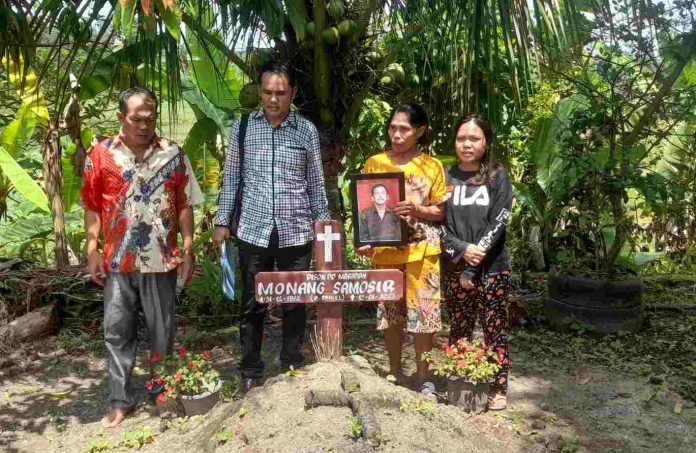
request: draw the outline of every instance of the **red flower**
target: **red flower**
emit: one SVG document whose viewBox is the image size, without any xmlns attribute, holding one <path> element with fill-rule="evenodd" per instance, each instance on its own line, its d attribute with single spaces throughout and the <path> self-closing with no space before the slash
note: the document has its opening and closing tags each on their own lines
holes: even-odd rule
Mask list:
<svg viewBox="0 0 696 453">
<path fill-rule="evenodd" d="M 460 360 L 457 362 L 457 366 L 459 367 L 463 367 L 467 365 L 467 361 L 465 360 Z"/>
<path fill-rule="evenodd" d="M 505 349 L 501 347 L 498 347 L 496 351 L 498 355 L 502 357 L 503 356 L 505 355 Z"/>
<path fill-rule="evenodd" d="M 212 353 L 209 351 L 205 351 L 204 353 L 203 351 L 203 356 L 208 360 L 210 360 L 212 357 Z"/>
<path fill-rule="evenodd" d="M 184 378 L 183 374 L 179 373 L 178 373 L 174 375 L 174 379 L 176 380 L 180 380 Z"/>
<path fill-rule="evenodd" d="M 153 381 L 147 381 L 146 384 L 146 389 L 149 391 L 153 389 L 154 385 Z"/>
<path fill-rule="evenodd" d="M 188 368 L 194 368 L 196 365 L 194 361 L 189 361 L 187 365 Z"/>
<path fill-rule="evenodd" d="M 157 401 L 161 403 L 164 403 L 166 400 L 166 396 L 162 393 L 160 393 L 157 398 Z"/>
<path fill-rule="evenodd" d="M 157 353 L 153 354 L 149 360 L 150 363 L 153 363 L 158 361 L 161 359 L 161 355 L 159 352 L 155 352 Z"/>
<path fill-rule="evenodd" d="M 163 378 L 159 377 L 161 378 L 157 378 L 155 382 L 159 385 L 162 385 L 164 381 Z"/>
<path fill-rule="evenodd" d="M 187 352 L 185 348 L 184 347 L 180 347 L 178 353 L 179 351 L 179 355 L 183 357 L 186 356 Z"/>
</svg>

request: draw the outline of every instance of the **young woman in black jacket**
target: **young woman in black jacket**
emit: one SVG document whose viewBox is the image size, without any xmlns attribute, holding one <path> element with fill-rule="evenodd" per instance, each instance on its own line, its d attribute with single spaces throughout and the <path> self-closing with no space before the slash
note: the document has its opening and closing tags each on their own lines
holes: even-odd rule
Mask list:
<svg viewBox="0 0 696 453">
<path fill-rule="evenodd" d="M 504 410 L 507 403 L 508 374 L 510 363 L 507 334 L 508 320 L 507 311 L 510 286 L 510 261 L 505 232 L 512 201 L 512 187 L 507 173 L 503 167 L 492 163 L 489 150 L 494 140 L 494 134 L 491 126 L 486 119 L 478 115 L 468 115 L 460 121 L 455 130 L 455 150 L 460 163 L 448 169 L 446 176 L 448 199 L 445 206 L 444 239 L 444 255 L 445 270 L 443 277 L 444 298 L 451 322 L 450 341 L 451 345 L 461 338 L 471 339 L 477 318 L 483 330 L 485 343 L 498 353 L 502 367 L 491 386 L 489 397 L 489 410 Z"/>
</svg>

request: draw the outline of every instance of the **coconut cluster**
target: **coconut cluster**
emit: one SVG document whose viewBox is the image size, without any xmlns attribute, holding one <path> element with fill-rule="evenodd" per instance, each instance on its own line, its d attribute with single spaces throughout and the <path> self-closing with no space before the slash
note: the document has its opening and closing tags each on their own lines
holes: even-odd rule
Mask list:
<svg viewBox="0 0 696 453">
<path fill-rule="evenodd" d="M 322 30 L 320 37 L 322 43 L 328 46 L 334 46 L 338 45 L 341 36 L 347 38 L 353 35 L 357 32 L 357 23 L 351 19 L 347 19 L 341 20 L 345 14 L 346 8 L 342 0 L 331 0 L 327 5 L 327 13 L 335 22 L 335 24 Z M 309 36 L 315 36 L 317 32 L 315 22 L 311 21 L 305 25 L 305 33 Z"/>
</svg>

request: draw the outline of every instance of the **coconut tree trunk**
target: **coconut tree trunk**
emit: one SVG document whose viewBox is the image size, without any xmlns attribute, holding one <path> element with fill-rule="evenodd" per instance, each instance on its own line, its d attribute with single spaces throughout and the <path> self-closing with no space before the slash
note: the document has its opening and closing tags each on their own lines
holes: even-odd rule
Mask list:
<svg viewBox="0 0 696 453">
<path fill-rule="evenodd" d="M 61 193 L 62 181 L 61 152 L 56 123 L 49 123 L 46 133 L 43 145 L 43 171 L 45 188 L 51 209 L 55 239 L 55 249 L 56 267 L 60 269 L 69 265 L 69 260 L 67 250 L 67 244 L 65 227 L 64 204 Z"/>
</svg>

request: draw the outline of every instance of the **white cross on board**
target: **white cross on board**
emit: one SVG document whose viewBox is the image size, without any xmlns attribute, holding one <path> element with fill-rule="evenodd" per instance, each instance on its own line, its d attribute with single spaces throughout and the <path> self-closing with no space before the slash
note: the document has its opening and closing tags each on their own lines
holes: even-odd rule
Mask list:
<svg viewBox="0 0 696 453">
<path fill-rule="evenodd" d="M 331 225 L 325 225 L 324 228 L 324 233 L 317 234 L 317 240 L 323 242 L 324 242 L 324 256 L 325 262 L 329 263 L 332 262 L 332 242 L 335 240 L 340 240 L 341 238 L 340 233 L 333 233 Z"/>
</svg>

